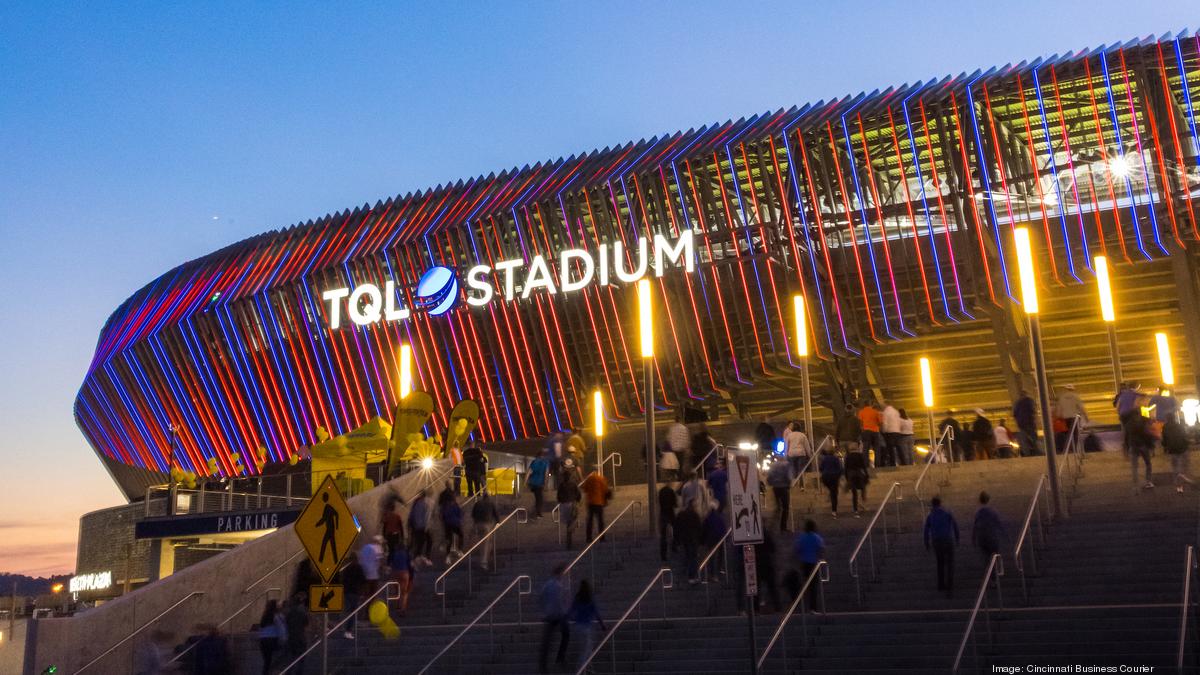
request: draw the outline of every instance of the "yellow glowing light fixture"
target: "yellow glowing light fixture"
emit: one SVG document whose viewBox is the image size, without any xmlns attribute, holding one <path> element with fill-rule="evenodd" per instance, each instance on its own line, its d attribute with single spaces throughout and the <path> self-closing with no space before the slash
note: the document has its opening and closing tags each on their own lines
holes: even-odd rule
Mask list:
<svg viewBox="0 0 1200 675">
<path fill-rule="evenodd" d="M 638 304 L 641 350 L 641 357 L 646 358 L 653 358 L 654 352 L 653 306 L 650 283 L 649 279 L 643 278 L 636 283 Z"/>
<path fill-rule="evenodd" d="M 1111 323 L 1115 322 L 1115 314 L 1110 281 L 1109 273 L 1106 256 L 1096 256 L 1094 259 L 1094 266 L 1097 280 L 1102 319 L 1107 323 Z"/>
<path fill-rule="evenodd" d="M 52 593 L 58 593 L 62 591 L 64 586 L 62 583 L 55 583 L 51 588 Z"/>
<path fill-rule="evenodd" d="M 795 295 L 793 299 L 794 304 L 796 331 L 797 355 L 805 359 L 809 354 L 808 350 L 806 312 L 805 299 L 804 295 Z"/>
<path fill-rule="evenodd" d="M 604 434 L 604 413 L 602 392 L 598 389 L 593 392 L 594 426 L 594 433 L 597 438 L 602 438 Z"/>
<path fill-rule="evenodd" d="M 1161 374 L 1161 381 L 1164 386 L 1170 386 L 1175 384 L 1174 372 L 1169 347 L 1167 335 L 1162 332 L 1155 333 L 1155 335 Z"/>
<path fill-rule="evenodd" d="M 427 471 L 432 469 L 434 462 L 433 458 L 426 456 L 421 461 L 421 468 Z"/>
<path fill-rule="evenodd" d="M 1036 281 L 1033 262 L 1032 249 L 1028 227 L 1017 227 L 1014 233 L 1015 246 L 1018 260 L 1018 268 L 1022 293 L 1022 303 L 1027 314 L 1037 314 L 1039 310 Z"/>
<path fill-rule="evenodd" d="M 922 384 L 923 403 L 926 408 L 932 408 L 934 404 L 932 378 L 930 360 L 926 357 L 920 357 L 919 361 Z"/>
<path fill-rule="evenodd" d="M 411 346 L 405 343 L 400 346 L 399 366 L 400 368 L 400 386 L 399 393 L 400 399 L 404 399 L 412 390 L 413 379 L 412 376 L 412 357 Z"/>
</svg>

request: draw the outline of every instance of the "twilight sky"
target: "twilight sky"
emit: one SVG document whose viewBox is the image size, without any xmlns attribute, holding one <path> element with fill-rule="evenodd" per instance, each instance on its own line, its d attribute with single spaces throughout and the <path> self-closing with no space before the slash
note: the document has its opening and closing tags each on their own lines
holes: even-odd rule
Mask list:
<svg viewBox="0 0 1200 675">
<path fill-rule="evenodd" d="M 71 406 L 104 319 L 130 294 L 176 264 L 254 234 L 415 189 L 659 134 L 846 94 L 1181 29 L 1197 18 L 1193 0 L 1055 2 L 1016 0 L 1005 2 L 757 2 L 735 12 L 715 2 L 491 3 L 383 3 L 394 7 L 345 3 L 121 3 L 66 6 L 17 0 L 0 5 L 0 238 L 4 255 L 0 278 L 0 571 L 42 574 L 73 571 L 79 514 L 121 502 L 118 492 L 74 425 Z"/>
</svg>

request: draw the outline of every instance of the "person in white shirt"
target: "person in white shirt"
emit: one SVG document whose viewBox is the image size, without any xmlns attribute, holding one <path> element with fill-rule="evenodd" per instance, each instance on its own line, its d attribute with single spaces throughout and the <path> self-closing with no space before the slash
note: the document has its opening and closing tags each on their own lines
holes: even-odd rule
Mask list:
<svg viewBox="0 0 1200 675">
<path fill-rule="evenodd" d="M 791 467 L 791 473 L 793 480 L 799 476 L 807 460 L 811 455 L 812 450 L 810 441 L 803 429 L 802 423 L 798 421 L 791 421 L 784 432 L 784 440 L 786 444 L 786 454 Z"/>
<path fill-rule="evenodd" d="M 1012 448 L 1010 436 L 1005 424 L 1006 420 L 1002 419 L 993 428 L 993 435 L 995 440 L 996 452 L 997 458 L 1002 459 L 1012 458 Z"/>
<path fill-rule="evenodd" d="M 691 434 L 681 417 L 677 416 L 674 423 L 667 430 L 667 450 L 675 454 L 675 467 L 677 471 L 684 462 L 691 463 Z M 664 457 L 663 465 L 669 464 L 669 460 Z"/>
<path fill-rule="evenodd" d="M 885 402 L 881 414 L 881 431 L 884 441 L 884 449 L 885 461 L 883 465 L 895 465 L 903 463 L 901 458 L 900 439 L 900 415 L 898 410 L 888 402 Z"/>
<path fill-rule="evenodd" d="M 898 433 L 899 437 L 898 441 L 899 455 L 898 460 L 904 465 L 909 465 L 913 463 L 914 435 L 914 424 L 912 419 L 910 419 L 904 409 L 899 409 L 897 413 L 898 418 L 897 425 Z"/>
</svg>

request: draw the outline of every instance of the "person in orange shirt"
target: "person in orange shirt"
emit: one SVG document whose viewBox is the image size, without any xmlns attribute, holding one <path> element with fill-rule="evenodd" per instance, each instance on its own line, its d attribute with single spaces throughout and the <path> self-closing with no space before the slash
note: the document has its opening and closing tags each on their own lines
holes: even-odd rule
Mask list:
<svg viewBox="0 0 1200 675">
<path fill-rule="evenodd" d="M 597 466 L 584 480 L 580 485 L 580 489 L 584 494 L 587 506 L 586 540 L 590 543 L 593 537 L 593 519 L 598 523 L 598 533 L 602 533 L 605 529 L 604 510 L 611 495 L 608 482 Z"/>
<path fill-rule="evenodd" d="M 871 402 L 865 402 L 858 412 L 858 417 L 862 426 L 861 439 L 861 448 L 868 458 L 873 458 L 876 466 L 887 466 L 887 461 L 883 452 L 883 438 L 881 432 L 882 415 L 879 409 Z"/>
</svg>

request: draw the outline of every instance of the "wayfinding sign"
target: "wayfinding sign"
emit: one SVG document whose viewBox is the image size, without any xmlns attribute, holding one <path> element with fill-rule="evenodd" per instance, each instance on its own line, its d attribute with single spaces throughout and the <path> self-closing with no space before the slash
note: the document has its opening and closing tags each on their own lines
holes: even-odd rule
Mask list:
<svg viewBox="0 0 1200 675">
<path fill-rule="evenodd" d="M 732 469 L 730 473 L 729 487 L 732 525 L 732 541 L 733 545 L 756 544 L 763 541 L 761 516 L 762 512 L 759 485 L 757 450 L 738 450 L 732 454 Z"/>
<path fill-rule="evenodd" d="M 360 528 L 353 514 L 331 476 L 326 476 L 320 487 L 302 511 L 293 526 L 313 565 L 326 584 L 331 580 L 340 563 L 349 553 Z"/>
</svg>

